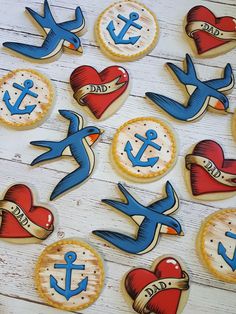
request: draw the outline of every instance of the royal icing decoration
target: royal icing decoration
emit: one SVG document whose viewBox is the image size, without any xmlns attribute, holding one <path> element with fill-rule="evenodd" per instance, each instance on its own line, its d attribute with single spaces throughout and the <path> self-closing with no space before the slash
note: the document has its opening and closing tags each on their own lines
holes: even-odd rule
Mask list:
<svg viewBox="0 0 236 314">
<path fill-rule="evenodd" d="M 177 147 L 173 131 L 171 129 L 167 124 L 158 119 L 150 117 L 130 120 L 119 128 L 114 137 L 112 145 L 112 156 L 116 166 L 127 176 L 131 179 L 147 181 L 153 180 L 163 175 L 168 171 L 169 171 L 174 164 L 177 152 L 176 151 Z"/>
<path fill-rule="evenodd" d="M 160 233 L 175 235 L 183 235 L 182 227 L 177 220 L 170 216 L 172 214 L 179 208 L 179 200 L 177 195 L 171 184 L 167 181 L 166 186 L 166 197 L 153 203 L 146 207 L 135 200 L 129 192 L 125 189 L 123 185 L 119 183 L 118 186 L 125 198 L 125 202 L 110 200 L 106 199 L 101 201 L 115 208 L 131 218 L 138 226 L 137 236 L 134 238 L 117 232 L 97 230 L 92 232 L 94 234 L 111 243 L 111 244 L 128 253 L 135 254 L 144 254 L 150 252 L 157 244 Z"/>
<path fill-rule="evenodd" d="M 218 18 L 207 8 L 203 6 L 196 6 L 188 12 L 187 19 L 186 32 L 188 36 L 194 40 L 197 50 L 198 54 L 204 56 L 212 56 L 223 53 L 235 47 L 236 45 L 236 18 L 228 16 L 218 17 Z"/>
<path fill-rule="evenodd" d="M 46 116 L 49 112 L 53 103 L 54 97 L 54 91 L 50 80 L 39 72 L 29 69 L 20 69 L 9 73 L 0 79 L 0 121 L 9 126 L 18 128 L 33 127 L 37 126 Z"/>
<path fill-rule="evenodd" d="M 111 66 L 98 73 L 93 67 L 89 66 L 81 66 L 76 69 L 72 72 L 70 79 L 70 83 L 72 88 L 74 92 L 74 98 L 76 99 L 80 106 L 87 107 L 92 114 L 98 119 L 103 119 L 113 114 L 122 104 L 128 96 L 129 74 L 123 67 L 117 66 Z"/>
<path fill-rule="evenodd" d="M 91 147 L 100 136 L 101 132 L 97 127 L 91 126 L 84 127 L 84 121 L 82 116 L 70 110 L 59 110 L 60 115 L 71 122 L 68 129 L 68 134 L 65 139 L 57 142 L 51 141 L 35 141 L 31 142 L 32 145 L 46 148 L 49 150 L 38 157 L 31 162 L 31 166 L 35 165 L 39 163 L 55 159 L 64 156 L 72 157 L 78 163 L 78 168 L 63 178 L 54 189 L 50 197 L 50 201 L 67 191 L 83 183 L 87 179 L 89 178 L 93 171 L 95 164 L 95 157 Z"/>
<path fill-rule="evenodd" d="M 31 9 L 27 7 L 26 10 L 44 31 L 46 35 L 42 46 L 37 46 L 20 43 L 10 42 L 4 42 L 2 45 L 24 56 L 39 60 L 48 59 L 55 56 L 62 51 L 63 47 L 82 53 L 81 43 L 80 39 L 76 34 L 80 34 L 85 28 L 85 19 L 79 6 L 75 11 L 75 19 L 73 20 L 60 23 L 56 23 L 52 14 L 50 10 L 49 5 L 47 0 L 44 0 L 44 15 L 42 16 L 37 13 Z"/>
<path fill-rule="evenodd" d="M 32 242 L 36 242 L 41 241 L 45 239 L 53 232 L 54 226 L 54 219 L 53 215 L 50 210 L 44 207 L 34 204 L 33 194 L 30 188 L 25 185 L 21 184 L 16 184 L 8 189 L 4 197 L 0 202 L 0 238 L 6 240 L 10 241 L 23 243 Z"/>
<path fill-rule="evenodd" d="M 214 141 L 210 140 L 203 140 L 196 145 L 193 150 L 192 154 L 186 155 L 186 167 L 189 171 L 190 184 L 192 193 L 196 197 L 203 196 L 205 200 L 213 200 L 216 198 L 220 199 L 227 198 L 233 196 L 236 192 L 236 160 L 232 159 L 225 159 L 223 150 L 221 146 Z"/>
<path fill-rule="evenodd" d="M 104 271 L 102 259 L 98 253 L 89 244 L 76 240 L 71 239 L 58 241 L 49 246 L 43 251 L 38 260 L 35 271 L 35 280 L 37 289 L 42 298 L 50 305 L 60 309 L 71 311 L 78 311 L 86 308 L 96 301 L 99 296 L 104 284 Z"/>
<path fill-rule="evenodd" d="M 171 314 L 180 314 L 188 300 L 189 278 L 184 266 L 176 258 L 169 256 L 162 256 L 156 260 L 151 270 L 143 268 L 136 268 L 132 270 L 126 275 L 124 284 L 126 291 L 132 300 L 133 302 L 133 307 L 134 311 L 141 314 L 148 313 L 153 313 L 158 314 L 162 313 Z"/>
<path fill-rule="evenodd" d="M 113 4 L 102 13 L 98 19 L 95 30 L 98 42 L 104 52 L 114 59 L 126 61 L 131 61 L 142 57 L 149 53 L 156 45 L 158 37 L 158 27 L 157 20 L 154 14 L 147 8 L 144 5 L 134 1 L 129 1 L 125 0 Z"/>
<path fill-rule="evenodd" d="M 221 79 L 214 79 L 207 81 L 200 81 L 197 77 L 194 65 L 190 56 L 187 53 L 186 57 L 187 71 L 185 72 L 172 63 L 167 63 L 168 67 L 174 72 L 179 82 L 185 86 L 186 90 L 189 95 L 189 99 L 187 104 L 182 104 L 172 99 L 162 95 L 149 92 L 145 95 L 153 102 L 167 113 L 177 120 L 186 121 L 192 121 L 201 118 L 209 106 L 210 107 L 221 112 L 226 112 L 229 107 L 229 102 L 224 93 L 232 89 L 235 82 L 232 70 L 231 65 L 227 64 L 224 71 L 224 77 Z"/>
<path fill-rule="evenodd" d="M 199 254 L 202 260 L 211 273 L 212 273 L 217 277 L 222 280 L 228 282 L 236 283 L 236 278 L 235 274 L 236 266 L 236 251 L 235 247 L 236 241 L 236 209 L 228 209 L 224 210 L 220 210 L 216 212 L 211 215 L 204 221 L 199 233 L 197 240 L 197 246 L 199 250 Z"/>
</svg>

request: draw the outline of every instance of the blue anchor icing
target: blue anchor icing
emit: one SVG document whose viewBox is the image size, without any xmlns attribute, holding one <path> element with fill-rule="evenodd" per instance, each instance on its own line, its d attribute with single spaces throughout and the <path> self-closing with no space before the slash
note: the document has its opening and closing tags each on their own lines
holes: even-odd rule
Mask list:
<svg viewBox="0 0 236 314">
<path fill-rule="evenodd" d="M 18 115 L 27 114 L 31 114 L 34 109 L 35 109 L 36 105 L 27 105 L 24 109 L 20 109 L 21 104 L 25 97 L 28 95 L 34 98 L 38 98 L 38 94 L 31 91 L 30 90 L 34 85 L 33 81 L 29 79 L 26 79 L 23 84 L 25 86 L 22 86 L 17 83 L 13 83 L 13 87 L 21 91 L 21 93 L 15 103 L 16 104 L 11 104 L 10 99 L 11 101 L 11 97 L 8 91 L 6 90 L 3 96 L 3 100 L 7 108 L 11 114 L 11 115 L 15 115 L 20 114 Z"/>
<path fill-rule="evenodd" d="M 226 252 L 226 248 L 224 246 L 220 241 L 218 244 L 218 255 L 220 255 L 229 266 L 232 269 L 233 273 L 236 269 L 236 249 L 235 247 L 234 253 L 232 258 L 229 258 Z M 236 234 L 229 231 L 225 233 L 225 236 L 236 240 Z"/>
<path fill-rule="evenodd" d="M 106 199 L 102 200 L 102 202 L 111 206 L 128 216 L 137 224 L 138 228 L 137 234 L 134 238 L 127 235 L 116 232 L 104 230 L 96 230 L 92 233 L 122 250 L 132 254 L 143 254 L 151 251 L 156 245 L 158 241 L 160 233 L 165 233 L 175 235 L 183 235 L 182 228 L 180 224 L 177 220 L 170 216 L 173 213 L 179 208 L 179 199 L 172 185 L 167 181 L 165 188 L 166 190 L 166 197 L 153 203 L 148 206 L 145 206 L 141 204 L 125 189 L 123 185 L 119 183 L 118 186 L 125 198 L 126 202 L 123 202 Z"/>
<path fill-rule="evenodd" d="M 143 144 L 140 148 L 138 152 L 135 157 L 132 153 L 133 148 L 130 142 L 128 140 L 125 146 L 124 150 L 127 154 L 127 155 L 133 166 L 134 167 L 138 166 L 143 167 L 148 167 L 148 166 L 152 167 L 158 162 L 159 158 L 160 157 L 155 157 L 149 158 L 145 161 L 142 161 L 141 159 L 147 148 L 150 146 L 154 148 L 158 151 L 162 150 L 161 149 L 161 146 L 151 141 L 157 138 L 158 136 L 157 132 L 151 129 L 146 132 L 146 137 L 144 137 L 138 134 L 135 134 L 135 137 L 143 142 Z"/>
<path fill-rule="evenodd" d="M 112 21 L 108 24 L 107 29 L 109 33 L 115 44 L 131 44 L 133 45 L 140 39 L 141 35 L 137 36 L 130 37 L 127 39 L 125 39 L 125 36 L 128 30 L 132 27 L 137 28 L 135 29 L 141 30 L 142 28 L 142 26 L 133 21 L 135 21 L 139 19 L 139 14 L 135 12 L 131 12 L 129 16 L 129 19 L 120 14 L 118 14 L 117 18 L 118 18 L 124 22 L 125 24 L 119 33 L 120 34 L 116 34 L 115 31 L 115 29 L 114 22 Z"/>
<path fill-rule="evenodd" d="M 75 20 L 67 21 L 57 24 L 52 14 L 47 0 L 44 0 L 44 15 L 42 16 L 31 9 L 27 7 L 26 9 L 28 12 L 44 31 L 46 35 L 46 37 L 42 45 L 43 46 L 37 46 L 20 43 L 12 42 L 4 42 L 3 46 L 8 48 L 24 56 L 29 57 L 35 59 L 46 59 L 54 56 L 58 54 L 62 49 L 64 47 L 77 51 L 81 53 L 82 51 L 81 42 L 79 37 L 74 33 L 79 33 L 84 29 L 85 23 L 84 17 L 80 7 L 77 7 L 75 11 Z"/>
<path fill-rule="evenodd" d="M 67 263 L 63 264 L 54 264 L 54 268 L 57 269 L 65 269 L 66 273 L 65 278 L 65 289 L 61 288 L 58 284 L 57 280 L 54 276 L 50 275 L 50 287 L 54 289 L 56 292 L 65 297 L 67 301 L 72 297 L 79 294 L 83 291 L 86 291 L 88 283 L 88 277 L 86 277 L 81 281 L 78 284 L 78 288 L 71 290 L 72 276 L 72 271 L 75 270 L 85 270 L 85 265 L 75 265 L 74 262 L 75 262 L 77 258 L 77 254 L 76 253 L 71 251 L 72 252 L 67 252 L 64 256 L 65 262 Z"/>
</svg>

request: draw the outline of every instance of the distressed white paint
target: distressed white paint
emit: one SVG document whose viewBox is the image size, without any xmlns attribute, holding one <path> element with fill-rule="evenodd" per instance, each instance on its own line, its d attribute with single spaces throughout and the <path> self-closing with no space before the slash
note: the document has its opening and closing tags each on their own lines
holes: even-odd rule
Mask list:
<svg viewBox="0 0 236 314">
<path fill-rule="evenodd" d="M 180 101 L 185 99 L 185 95 L 175 82 L 164 66 L 167 61 L 171 61 L 181 66 L 185 53 L 192 53 L 183 31 L 183 18 L 191 7 L 201 4 L 206 5 L 218 15 L 229 15 L 236 16 L 235 0 L 207 0 L 203 1 L 185 0 L 142 0 L 146 5 L 152 8 L 158 18 L 160 26 L 160 38 L 157 46 L 150 55 L 138 61 L 124 64 L 132 78 L 132 86 L 131 95 L 121 109 L 112 118 L 96 124 L 106 131 L 95 149 L 97 158 L 97 167 L 90 180 L 80 188 L 76 189 L 48 205 L 55 211 L 57 227 L 53 235 L 42 244 L 21 246 L 0 242 L 0 314 L 53 314 L 59 312 L 44 304 L 35 291 L 33 279 L 33 269 L 38 256 L 45 246 L 63 237 L 79 237 L 93 244 L 103 256 L 107 272 L 105 288 L 97 302 L 83 313 L 90 314 L 133 314 L 132 308 L 124 301 L 121 289 L 121 280 L 124 274 L 133 267 L 141 266 L 149 267 L 155 258 L 163 254 L 176 254 L 184 260 L 191 277 L 191 288 L 189 301 L 184 311 L 185 314 L 236 314 L 236 304 L 235 285 L 224 283 L 217 280 L 204 269 L 196 254 L 195 247 L 195 239 L 202 220 L 208 215 L 220 208 L 235 207 L 236 197 L 227 200 L 215 202 L 198 202 L 192 199 L 186 187 L 183 176 L 184 157 L 192 145 L 203 139 L 214 139 L 223 145 L 226 155 L 231 158 L 236 156 L 236 145 L 231 134 L 231 115 L 223 116 L 208 112 L 199 122 L 186 124 L 175 122 L 154 106 L 147 102 L 144 98 L 145 91 L 156 91 Z M 169 174 L 157 182 L 145 184 L 126 183 L 132 193 L 144 203 L 148 203 L 161 196 L 164 185 L 167 179 L 171 181 L 180 197 L 180 209 L 176 215 L 182 224 L 185 232 L 185 237 L 163 236 L 157 247 L 151 252 L 143 256 L 130 256 L 106 245 L 90 233 L 93 229 L 109 227 L 114 230 L 130 233 L 135 232 L 135 227 L 123 216 L 100 202 L 102 198 L 119 197 L 116 182 L 126 181 L 113 171 L 109 157 L 109 150 L 112 137 L 117 127 L 127 120 L 140 116 L 153 116 L 160 117 L 170 122 L 178 134 L 180 149 L 177 165 Z M 42 126 L 33 130 L 18 132 L 1 127 L 0 138 L 0 166 L 1 172 L 0 191 L 4 191 L 6 187 L 17 182 L 24 182 L 34 186 L 37 190 L 40 201 L 47 203 L 51 192 L 56 183 L 77 165 L 71 164 L 66 159 L 45 164 L 39 167 L 32 168 L 28 165 L 41 151 L 29 145 L 30 140 L 47 139 L 58 140 L 63 138 L 67 129 L 67 122 L 59 117 L 57 110 L 63 108 L 81 111 L 73 97 L 68 81 L 70 74 L 75 67 L 85 64 L 93 65 L 99 70 L 115 63 L 104 56 L 100 51 L 94 39 L 93 26 L 99 12 L 110 4 L 113 0 L 51 0 L 52 11 L 60 22 L 71 18 L 77 5 L 81 5 L 88 22 L 88 31 L 83 37 L 84 53 L 81 57 L 71 53 L 65 53 L 54 63 L 31 63 L 13 55 L 6 49 L 0 48 L 0 75 L 6 74 L 8 70 L 25 67 L 31 67 L 43 72 L 53 80 L 57 91 L 57 100 L 52 114 Z M 8 41 L 31 42 L 40 45 L 41 39 L 38 31 L 24 12 L 24 7 L 29 6 L 38 11 L 42 10 L 42 1 L 14 0 L 1 0 L 0 13 L 0 26 L 1 42 Z M 221 75 L 223 67 L 230 62 L 236 71 L 236 49 L 224 55 L 210 59 L 194 59 L 199 76 L 203 79 L 213 78 Z M 236 108 L 236 88 L 229 96 L 232 113 Z M 93 123 L 92 119 L 86 116 L 87 123 Z"/>
</svg>

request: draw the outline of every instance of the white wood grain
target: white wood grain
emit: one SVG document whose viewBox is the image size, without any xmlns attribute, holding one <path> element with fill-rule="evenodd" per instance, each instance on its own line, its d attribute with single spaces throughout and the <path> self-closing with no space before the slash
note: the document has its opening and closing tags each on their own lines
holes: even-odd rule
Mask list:
<svg viewBox="0 0 236 314">
<path fill-rule="evenodd" d="M 67 122 L 58 115 L 57 110 L 61 108 L 71 109 L 83 113 L 74 99 L 68 82 L 70 74 L 76 66 L 88 64 L 100 70 L 115 63 L 104 56 L 100 51 L 94 39 L 93 27 L 98 14 L 110 4 L 112 0 L 97 1 L 93 0 L 51 0 L 52 11 L 59 21 L 71 18 L 77 5 L 81 5 L 88 22 L 88 32 L 81 38 L 84 45 L 84 54 L 80 57 L 75 54 L 65 53 L 54 63 L 33 63 L 28 60 L 23 60 L 6 49 L 0 48 L 0 75 L 6 74 L 9 70 L 25 67 L 31 67 L 43 72 L 53 80 L 57 93 L 57 99 L 53 112 L 45 123 L 37 129 L 25 131 L 14 131 L 1 126 L 0 139 L 0 161 L 1 171 L 0 194 L 10 185 L 20 182 L 24 182 L 34 187 L 38 192 L 39 201 L 46 203 L 56 214 L 56 230 L 46 241 L 38 245 L 15 245 L 0 241 L 0 314 L 53 314 L 59 311 L 45 305 L 34 290 L 33 273 L 35 263 L 39 254 L 45 246 L 59 239 L 67 237 L 79 237 L 92 243 L 104 257 L 107 274 L 105 287 L 99 300 L 83 313 L 124 314 L 133 313 L 132 308 L 124 301 L 120 285 L 123 275 L 133 267 L 141 266 L 150 267 L 154 259 L 163 254 L 172 254 L 180 256 L 186 265 L 191 277 L 191 286 L 189 302 L 184 310 L 184 314 L 219 313 L 236 314 L 235 285 L 224 283 L 215 279 L 200 263 L 195 250 L 195 241 L 201 222 L 206 216 L 220 208 L 235 207 L 236 196 L 228 200 L 213 202 L 199 202 L 193 199 L 187 189 L 183 178 L 184 158 L 191 146 L 204 139 L 214 139 L 221 143 L 228 158 L 234 158 L 236 154 L 236 144 L 231 135 L 231 121 L 232 115 L 224 116 L 208 112 L 200 122 L 185 124 L 172 120 L 156 107 L 145 100 L 144 95 L 146 91 L 156 91 L 180 101 L 186 99 L 184 92 L 179 88 L 164 65 L 169 60 L 181 66 L 186 53 L 193 53 L 183 30 L 183 19 L 190 8 L 200 4 L 205 5 L 219 16 L 226 15 L 236 16 L 235 0 L 210 0 L 204 1 L 184 0 L 142 0 L 146 5 L 152 8 L 158 17 L 160 28 L 160 38 L 157 46 L 149 55 L 138 61 L 124 64 L 132 78 L 132 87 L 131 94 L 121 109 L 110 119 L 95 124 L 106 130 L 100 142 L 96 145 L 97 167 L 90 180 L 86 184 L 49 204 L 48 199 L 54 186 L 65 174 L 70 172 L 76 164 L 68 159 L 60 160 L 32 168 L 28 165 L 40 153 L 39 149 L 30 146 L 29 141 L 44 139 L 58 140 L 63 138 L 67 129 Z M 132 234 L 136 230 L 126 217 L 120 215 L 116 211 L 101 203 L 102 198 L 119 198 L 117 182 L 126 181 L 114 171 L 110 162 L 109 151 L 112 138 L 117 127 L 127 120 L 139 116 L 154 116 L 162 118 L 169 122 L 178 134 L 180 148 L 178 161 L 174 169 L 167 176 L 156 182 L 147 184 L 125 183 L 131 192 L 141 201 L 146 204 L 162 196 L 165 180 L 170 180 L 177 191 L 181 201 L 180 208 L 176 216 L 182 224 L 185 232 L 185 237 L 163 236 L 155 249 L 144 256 L 131 256 L 107 245 L 91 234 L 92 230 L 109 226 L 110 229 Z M 0 15 L 0 27 L 1 41 L 19 41 L 40 44 L 42 38 L 41 34 L 24 12 L 24 7 L 29 6 L 39 12 L 42 11 L 42 1 L 15 0 L 1 0 Z M 210 59 L 194 59 L 199 76 L 204 79 L 219 77 L 228 61 L 236 71 L 236 49 L 224 55 Z M 236 88 L 229 96 L 232 114 L 236 108 Z M 95 123 L 91 118 L 85 117 L 88 124 Z"/>
</svg>

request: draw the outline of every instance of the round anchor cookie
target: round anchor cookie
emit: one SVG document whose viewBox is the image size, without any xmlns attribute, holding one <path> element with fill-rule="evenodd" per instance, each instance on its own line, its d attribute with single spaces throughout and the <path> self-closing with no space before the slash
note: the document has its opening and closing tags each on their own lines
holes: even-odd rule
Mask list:
<svg viewBox="0 0 236 314">
<path fill-rule="evenodd" d="M 236 253 L 235 249 L 236 241 L 236 209 L 227 209 L 225 210 L 220 210 L 214 213 L 207 218 L 203 223 L 197 238 L 197 246 L 199 254 L 203 262 L 210 272 L 215 275 L 219 279 L 227 282 L 236 283 L 236 278 L 235 274 L 236 266 Z"/>
<path fill-rule="evenodd" d="M 39 72 L 31 69 L 19 69 L 5 75 L 0 81 L 0 121 L 11 127 L 20 128 L 28 128 L 37 126 L 46 116 L 49 112 L 53 103 L 54 97 L 54 89 L 49 79 Z"/>
<path fill-rule="evenodd" d="M 112 159 L 117 169 L 121 171 L 126 177 L 135 181 L 152 181 L 159 178 L 168 172 L 173 166 L 176 160 L 177 154 L 177 143 L 173 132 L 169 125 L 161 120 L 151 117 L 144 117 L 133 119 L 127 122 L 118 129 L 114 137 L 112 144 Z"/>
<path fill-rule="evenodd" d="M 37 263 L 35 271 L 35 277 L 36 287 L 39 293 L 46 301 L 50 305 L 57 308 L 70 311 L 78 311 L 86 308 L 96 301 L 99 296 L 104 284 L 104 271 L 102 259 L 95 249 L 85 242 L 73 239 L 69 239 L 56 242 L 47 247 L 40 256 Z"/>
<path fill-rule="evenodd" d="M 150 52 L 156 45 L 158 37 L 158 25 L 156 17 L 147 7 L 135 1 L 129 1 L 125 0 L 113 4 L 101 13 L 96 24 L 95 29 L 97 40 L 103 52 L 113 59 L 124 61 L 132 61 L 141 58 Z"/>
</svg>

